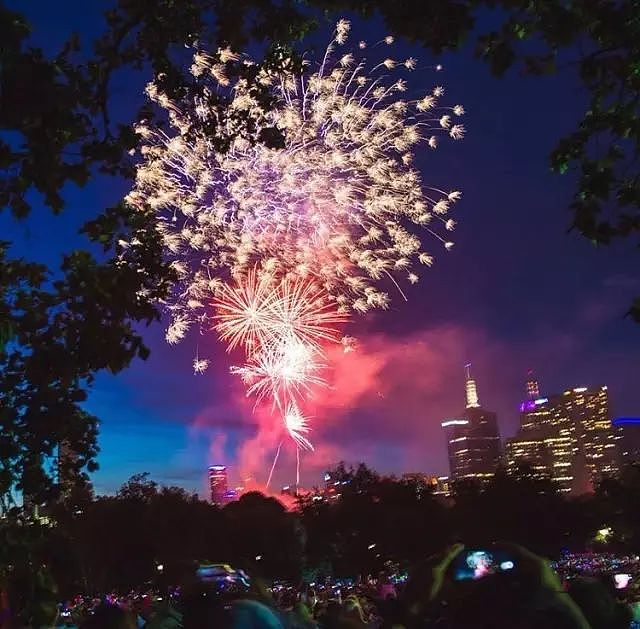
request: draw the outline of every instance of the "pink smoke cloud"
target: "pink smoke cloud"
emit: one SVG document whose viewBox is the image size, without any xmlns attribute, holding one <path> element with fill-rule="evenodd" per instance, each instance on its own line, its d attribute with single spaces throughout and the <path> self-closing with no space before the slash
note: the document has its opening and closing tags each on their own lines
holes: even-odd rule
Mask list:
<svg viewBox="0 0 640 629">
<path fill-rule="evenodd" d="M 440 455 L 433 464 L 425 460 L 433 441 L 442 441 L 439 423 L 445 415 L 462 411 L 462 366 L 468 359 L 469 347 L 487 345 L 486 340 L 461 327 L 444 326 L 405 337 L 394 338 L 379 334 L 363 338 L 354 352 L 345 353 L 339 348 L 332 348 L 327 355 L 329 387 L 316 389 L 304 408 L 313 429 L 312 439 L 315 451 L 301 453 L 303 474 L 306 483 L 318 484 L 323 471 L 342 460 L 350 462 L 366 461 L 377 467 L 387 451 L 399 460 L 386 466 L 393 468 L 413 466 L 441 468 L 446 460 Z M 238 447 L 233 465 L 241 476 L 267 477 L 279 443 L 283 443 L 275 478 L 278 483 L 295 478 L 295 447 L 283 432 L 279 417 L 266 404 L 253 409 L 253 401 L 246 399 L 239 388 L 231 397 L 237 427 L 250 429 L 251 433 Z M 193 423 L 199 426 L 228 425 L 228 416 L 221 418 L 219 407 L 211 406 L 200 412 Z M 216 436 L 215 448 L 225 442 Z"/>
</svg>

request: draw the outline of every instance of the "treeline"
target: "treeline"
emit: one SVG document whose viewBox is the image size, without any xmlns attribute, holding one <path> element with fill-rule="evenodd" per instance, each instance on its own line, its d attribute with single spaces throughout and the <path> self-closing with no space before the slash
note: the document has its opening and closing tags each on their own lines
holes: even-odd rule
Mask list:
<svg viewBox="0 0 640 629">
<path fill-rule="evenodd" d="M 180 583 L 198 560 L 230 563 L 267 578 L 293 581 L 372 573 L 386 567 L 403 568 L 457 540 L 478 546 L 499 540 L 515 541 L 541 554 L 555 556 L 564 549 L 582 550 L 590 548 L 630 552 L 640 551 L 640 463 L 629 466 L 619 478 L 602 481 L 592 495 L 571 499 L 557 492 L 551 481 L 535 480 L 523 473 L 518 479 L 501 473 L 482 491 L 469 482 L 457 485 L 453 499 L 445 501 L 419 482 L 382 477 L 363 465 L 348 469 L 341 465 L 331 475 L 339 483 L 340 497 L 329 500 L 300 499 L 296 510 L 289 511 L 277 500 L 253 491 L 221 509 L 177 487 L 159 487 L 144 474 L 132 477 L 114 496 L 93 497 L 86 487 L 49 510 L 50 523 L 28 521 L 16 510 L 6 515 L 0 526 L 0 576 L 27 583 L 35 576 L 52 584 L 61 598 L 80 592 L 94 593 Z M 597 532 L 605 528 L 612 530 L 604 542 Z"/>
</svg>

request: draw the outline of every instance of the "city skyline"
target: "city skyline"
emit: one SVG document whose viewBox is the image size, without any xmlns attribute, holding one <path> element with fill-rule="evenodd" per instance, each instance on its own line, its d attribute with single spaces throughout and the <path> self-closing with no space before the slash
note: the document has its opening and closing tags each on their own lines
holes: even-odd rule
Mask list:
<svg viewBox="0 0 640 629">
<path fill-rule="evenodd" d="M 595 483 L 601 478 L 618 474 L 630 455 L 631 435 L 625 435 L 622 425 L 631 421 L 616 422 L 610 413 L 608 386 L 586 387 L 573 387 L 558 393 L 541 393 L 541 387 L 533 370 L 529 370 L 524 385 L 525 400 L 520 404 L 520 427 L 514 436 L 508 437 L 499 434 L 495 413 L 485 410 L 479 402 L 478 388 L 469 363 L 465 367 L 465 411 L 454 418 L 444 420 L 441 425 L 446 436 L 449 461 L 450 478 L 454 481 L 468 479 L 484 482 L 488 481 L 500 466 L 512 474 L 525 473 L 539 479 L 551 478 L 561 491 L 576 494 L 592 491 Z"/>
<path fill-rule="evenodd" d="M 472 364 L 467 362 L 464 366 L 464 388 L 465 410 L 457 416 L 442 421 L 441 426 L 445 432 L 449 461 L 449 475 L 437 476 L 432 472 L 423 470 L 411 472 L 403 470 L 399 477 L 409 480 L 418 480 L 434 485 L 436 494 L 450 495 L 450 481 L 473 480 L 482 483 L 487 482 L 499 467 L 512 474 L 519 474 L 522 464 L 534 478 L 551 478 L 562 492 L 580 493 L 593 490 L 593 482 L 603 475 L 618 473 L 629 453 L 624 446 L 625 433 L 620 425 L 635 423 L 628 417 L 618 424 L 609 412 L 608 386 L 588 387 L 575 387 L 543 397 L 538 379 L 531 369 L 523 380 L 525 400 L 520 404 L 520 427 L 514 436 L 499 435 L 495 413 L 488 411 L 481 405 L 477 382 L 471 371 Z M 211 466 L 209 470 L 212 503 L 222 504 L 221 499 L 214 497 L 211 469 L 224 469 L 225 487 L 227 470 L 225 466 Z M 296 495 L 299 488 L 303 493 L 309 490 L 287 484 L 281 488 L 279 494 Z M 605 441 L 612 440 L 612 445 L 598 444 L 600 437 L 587 438 L 584 432 L 604 434 Z M 319 478 L 313 486 L 319 488 L 321 484 Z M 605 450 L 615 446 L 615 453 Z M 580 463 L 574 460 L 579 453 Z M 324 472 L 325 486 L 328 474 Z M 605 459 L 595 460 L 604 455 Z M 246 488 L 240 487 L 238 493 Z"/>
<path fill-rule="evenodd" d="M 379 466 L 367 456 L 348 458 L 343 458 L 349 463 L 355 464 L 361 461 L 375 469 L 398 476 L 416 471 L 432 476 L 450 475 L 446 459 L 446 441 L 440 433 L 437 440 L 431 442 L 432 446 L 440 450 L 445 463 L 438 466 L 431 463 L 435 457 L 424 458 L 424 464 L 420 467 L 409 460 L 398 466 L 392 467 Z M 498 413 L 501 443 L 505 444 L 507 440 L 516 436 L 519 425 L 519 413 L 522 402 L 511 404 L 508 413 Z M 207 467 L 215 460 L 225 460 L 230 473 L 230 484 L 241 484 L 241 471 L 232 458 L 225 456 L 223 446 L 227 439 L 214 440 L 214 456 L 204 455 L 203 463 Z M 302 486 L 311 486 L 318 483 L 326 468 L 343 460 L 342 458 L 328 459 L 324 458 L 322 464 L 313 466 L 303 475 Z M 208 492 L 205 488 L 205 476 L 201 469 L 193 475 L 199 481 L 187 483 L 179 482 L 183 479 L 170 480 L 167 484 L 178 484 L 206 496 Z M 462 376 L 461 363 L 458 367 L 459 378 L 457 395 L 457 406 L 452 407 L 449 415 L 455 415 L 467 399 L 466 382 Z M 521 388 L 526 379 L 522 377 L 518 382 L 520 386 L 509 392 L 512 398 L 522 400 L 525 396 Z M 488 389 L 488 393 L 482 393 L 482 399 L 489 400 L 496 394 L 492 389 Z M 294 478 L 284 475 L 281 480 L 283 485 L 295 483 Z M 276 491 L 281 482 L 275 479 L 272 490 Z M 256 484 L 255 479 L 251 482 L 255 488 L 261 488 L 260 483 Z M 578 386 L 566 385 L 571 388 L 583 388 Z M 195 428 L 194 434 L 196 437 L 199 430 Z M 524 373 L 525 377 L 531 370 Z M 615 407 L 615 398 L 612 403 Z M 440 428 L 440 422 L 436 425 Z M 212 450 L 208 447 L 207 452 Z"/>
</svg>

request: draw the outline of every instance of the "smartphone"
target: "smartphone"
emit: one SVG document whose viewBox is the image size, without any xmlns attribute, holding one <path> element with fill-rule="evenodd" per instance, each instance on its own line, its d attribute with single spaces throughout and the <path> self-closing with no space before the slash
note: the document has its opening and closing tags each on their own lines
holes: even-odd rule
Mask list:
<svg viewBox="0 0 640 629">
<path fill-rule="evenodd" d="M 506 552 L 499 550 L 491 550 L 476 549 L 472 550 L 464 550 L 456 557 L 452 563 L 452 573 L 453 579 L 457 581 L 476 580 L 495 574 L 502 572 L 509 572 L 515 568 L 515 562 L 513 557 L 509 556 Z"/>
<path fill-rule="evenodd" d="M 632 578 L 630 574 L 624 573 L 613 574 L 614 585 L 616 589 L 625 589 L 629 584 Z"/>
<path fill-rule="evenodd" d="M 213 584 L 224 588 L 228 588 L 234 585 L 248 587 L 250 582 L 248 576 L 241 570 L 236 570 L 225 564 L 201 564 L 197 567 L 196 576 L 201 583 Z"/>
<path fill-rule="evenodd" d="M 233 572 L 232 568 L 223 564 L 200 564 L 196 571 L 196 576 L 201 582 L 208 583 L 217 583 L 221 581 L 226 581 L 227 579 Z"/>
</svg>

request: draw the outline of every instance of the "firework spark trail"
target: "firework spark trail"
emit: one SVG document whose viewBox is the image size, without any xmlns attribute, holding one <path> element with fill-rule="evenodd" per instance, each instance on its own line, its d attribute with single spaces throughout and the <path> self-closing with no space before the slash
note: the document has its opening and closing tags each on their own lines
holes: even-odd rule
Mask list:
<svg viewBox="0 0 640 629">
<path fill-rule="evenodd" d="M 461 193 L 424 185 L 419 172 L 412 165 L 415 149 L 422 144 L 435 150 L 442 135 L 459 140 L 466 130 L 455 120 L 465 112 L 461 104 L 450 108 L 439 104 L 445 90 L 439 85 L 417 98 L 407 98 L 407 80 L 392 77 L 392 72 L 410 72 L 416 68 L 416 60 L 384 57 L 372 65 L 343 48 L 348 38 L 350 23 L 341 19 L 319 65 L 315 66 L 305 60 L 301 69 L 284 53 L 273 63 L 260 65 L 226 48 L 211 54 L 197 50 L 191 70 L 195 82 L 177 102 L 163 90 L 161 78 L 147 86 L 148 96 L 169 114 L 170 133 L 145 121 L 136 128 L 143 141 L 135 187 L 126 199 L 132 206 L 155 213 L 157 229 L 178 280 L 167 307 L 172 319 L 166 334 L 168 343 L 179 342 L 194 326 L 205 332 L 214 327 L 229 351 L 243 348 L 245 363 L 231 368 L 244 381 L 257 403 L 269 395 L 298 451 L 311 448 L 308 421 L 300 410 L 305 398 L 324 383 L 324 346 L 343 342 L 346 352 L 352 347 L 339 330 L 352 313 L 387 307 L 390 299 L 383 283 L 389 281 L 402 294 L 402 278 L 412 284 L 420 280 L 415 265 L 431 266 L 434 257 L 423 248 L 421 232 L 448 250 L 452 245 L 446 235 L 456 224 L 447 214 Z M 277 149 L 262 142 L 263 131 L 282 139 Z M 208 360 L 196 357 L 193 370 L 201 374 L 208 366 Z M 389 36 L 373 47 L 393 44 Z M 134 238 L 123 249 L 137 246 Z"/>
<path fill-rule="evenodd" d="M 285 414 L 285 424 L 288 432 L 291 437 L 296 443 L 299 449 L 314 450 L 313 446 L 310 442 L 304 435 L 310 431 L 307 418 L 303 416 L 296 404 L 292 402 L 287 408 Z"/>
<path fill-rule="evenodd" d="M 266 396 L 271 397 L 273 408 L 277 407 L 283 417 L 285 429 L 296 446 L 296 487 L 299 483 L 299 449 L 314 450 L 306 435 L 309 431 L 308 422 L 295 401 L 311 391 L 311 385 L 326 385 L 319 373 L 322 367 L 317 360 L 323 356 L 323 343 L 340 341 L 340 332 L 336 325 L 346 320 L 346 314 L 337 312 L 322 290 L 317 289 L 311 282 L 293 282 L 286 278 L 276 283 L 266 275 L 259 276 L 254 270 L 233 286 L 225 285 L 214 301 L 216 328 L 220 337 L 228 343 L 228 352 L 239 345 L 245 349 L 247 363 L 243 366 L 231 368 L 232 373 L 239 374 L 247 386 L 247 395 L 256 395 L 256 404 Z M 268 488 L 280 453 L 281 443 L 277 449 L 267 482 Z"/>
<path fill-rule="evenodd" d="M 253 350 L 277 347 L 286 339 L 292 339 L 321 351 L 323 342 L 335 343 L 341 339 L 341 332 L 338 326 L 348 320 L 348 314 L 337 312 L 325 290 L 316 288 L 311 281 L 294 281 L 287 279 L 274 283 L 274 279 L 265 274 L 261 275 L 253 268 L 242 280 L 233 285 L 225 284 L 213 299 L 215 328 L 221 339 L 227 342 L 229 352 L 240 344 L 251 354 Z"/>
<path fill-rule="evenodd" d="M 266 488 L 269 488 L 271 482 L 272 476 L 276 466 L 279 456 L 281 448 L 283 444 L 283 441 L 280 441 L 277 448 L 274 458 L 266 483 Z"/>
<path fill-rule="evenodd" d="M 265 396 L 270 395 L 273 399 L 273 405 L 283 412 L 287 406 L 287 400 L 302 397 L 309 392 L 312 384 L 323 386 L 326 382 L 318 372 L 325 366 L 316 362 L 316 353 L 311 346 L 303 343 L 294 338 L 284 337 L 276 347 L 269 349 L 262 349 L 250 356 L 246 365 L 241 367 L 232 367 L 231 372 L 240 376 L 248 388 L 247 395 L 256 395 L 257 401 L 261 401 Z"/>
<path fill-rule="evenodd" d="M 226 285 L 214 300 L 215 316 L 215 328 L 230 350 L 237 346 L 243 346 L 246 356 L 246 364 L 230 368 L 233 373 L 240 375 L 247 386 L 247 395 L 255 395 L 258 402 L 268 395 L 284 416 L 292 407 L 292 402 L 310 392 L 311 385 L 325 385 L 321 372 L 323 368 L 324 345 L 342 342 L 339 326 L 347 320 L 347 314 L 337 312 L 322 289 L 318 289 L 310 282 L 283 280 L 274 283 L 272 279 L 252 271 L 248 276 L 232 286 Z"/>
</svg>

